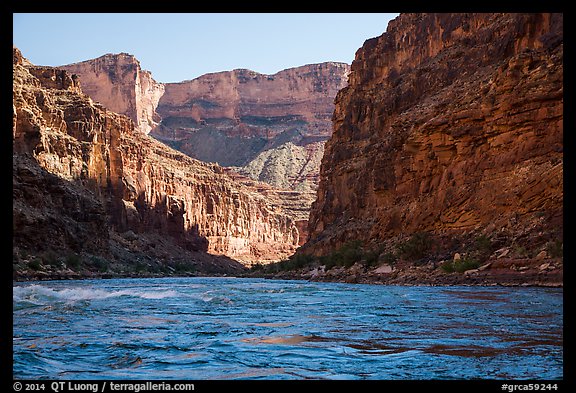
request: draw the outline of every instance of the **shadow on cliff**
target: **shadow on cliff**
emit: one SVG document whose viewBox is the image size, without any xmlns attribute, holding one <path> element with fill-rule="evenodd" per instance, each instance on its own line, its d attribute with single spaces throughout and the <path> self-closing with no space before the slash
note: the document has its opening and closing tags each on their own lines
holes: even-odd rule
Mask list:
<svg viewBox="0 0 576 393">
<path fill-rule="evenodd" d="M 145 191 L 140 191 L 134 203 L 135 212 L 126 206 L 123 200 L 119 198 L 117 209 L 121 210 L 117 216 L 116 224 L 120 231 L 133 230 L 144 233 L 152 231 L 157 232 L 170 237 L 181 247 L 190 251 L 194 251 L 207 252 L 209 244 L 208 239 L 199 233 L 199 227 L 197 223 L 186 229 L 186 206 L 184 200 L 174 195 L 168 195 L 164 194 L 157 197 L 155 203 L 151 203 Z"/>
<path fill-rule="evenodd" d="M 111 215 L 112 229 L 119 234 L 118 243 L 128 242 L 127 246 L 134 252 L 144 255 L 148 259 L 158 259 L 168 266 L 171 273 L 232 274 L 239 273 L 247 269 L 242 263 L 224 255 L 216 255 L 208 253 L 209 241 L 206 236 L 200 234 L 198 222 L 188 226 L 186 220 L 187 205 L 184 199 L 176 195 L 161 194 L 152 199 L 145 191 L 140 191 L 132 206 L 121 198 L 117 197 L 113 202 L 116 213 Z"/>
<path fill-rule="evenodd" d="M 77 252 L 85 251 L 93 253 L 102 251 L 106 246 L 108 239 L 108 227 L 106 213 L 103 203 L 89 190 L 77 183 L 63 179 L 49 172 L 40 166 L 37 161 L 28 154 L 13 154 L 13 246 L 33 250 L 43 251 L 49 249 Z"/>
<path fill-rule="evenodd" d="M 247 269 L 244 265 L 230 257 L 207 254 L 208 240 L 199 234 L 197 225 L 186 231 L 184 225 L 183 207 L 168 198 L 163 206 L 154 206 L 144 210 L 147 218 L 146 225 L 132 226 L 125 209 L 119 207 L 123 204 L 123 199 L 108 195 L 101 189 L 91 190 L 83 180 L 69 181 L 47 171 L 29 154 L 13 154 L 13 270 L 16 277 L 54 278 L 81 274 L 126 275 L 226 275 L 240 273 Z"/>
</svg>

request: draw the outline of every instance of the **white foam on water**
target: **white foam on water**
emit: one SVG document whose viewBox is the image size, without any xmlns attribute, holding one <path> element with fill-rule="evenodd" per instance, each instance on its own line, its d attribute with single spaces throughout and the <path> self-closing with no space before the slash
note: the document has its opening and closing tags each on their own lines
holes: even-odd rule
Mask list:
<svg viewBox="0 0 576 393">
<path fill-rule="evenodd" d="M 207 303 L 223 303 L 232 304 L 233 302 L 230 298 L 222 295 L 212 294 L 215 292 L 213 291 L 206 291 L 199 296 L 200 300 Z"/>
<path fill-rule="evenodd" d="M 146 299 L 161 299 L 179 296 L 177 292 L 173 290 L 147 291 L 132 290 L 128 289 L 116 291 L 112 291 L 90 288 L 74 288 L 57 290 L 43 285 L 35 284 L 25 286 L 21 286 L 13 287 L 13 302 L 22 302 L 26 301 L 38 304 L 43 303 L 47 300 L 64 301 L 71 302 L 89 300 L 97 300 L 124 296 L 135 297 Z"/>
<path fill-rule="evenodd" d="M 161 299 L 175 297 L 179 296 L 179 295 L 176 291 L 170 290 L 166 290 L 168 291 L 142 292 L 135 292 L 134 295 L 145 299 Z"/>
</svg>

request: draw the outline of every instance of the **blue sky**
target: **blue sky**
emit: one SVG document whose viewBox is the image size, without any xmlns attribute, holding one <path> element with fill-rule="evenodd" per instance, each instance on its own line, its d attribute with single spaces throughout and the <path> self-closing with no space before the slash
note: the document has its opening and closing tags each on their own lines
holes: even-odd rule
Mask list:
<svg viewBox="0 0 576 393">
<path fill-rule="evenodd" d="M 195 78 L 206 73 L 245 68 L 265 74 L 272 74 L 286 68 L 327 61 L 352 62 L 356 51 L 366 39 L 381 35 L 386 29 L 388 22 L 399 14 L 367 13 L 265 13 L 127 14 L 18 13 L 13 15 L 13 42 L 33 64 L 55 66 L 96 58 L 107 53 L 127 52 L 136 56 L 144 69 L 151 71 L 154 78 L 160 82 L 177 82 Z"/>
</svg>

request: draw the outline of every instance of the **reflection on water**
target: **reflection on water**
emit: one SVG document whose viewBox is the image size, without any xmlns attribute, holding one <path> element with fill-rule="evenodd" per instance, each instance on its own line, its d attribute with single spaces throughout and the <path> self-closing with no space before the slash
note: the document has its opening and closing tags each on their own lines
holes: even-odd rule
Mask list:
<svg viewBox="0 0 576 393">
<path fill-rule="evenodd" d="M 292 335 L 290 336 L 266 337 L 254 337 L 246 338 L 242 339 L 243 342 L 256 343 L 256 344 L 260 343 L 271 344 L 291 344 L 289 345 L 299 344 L 305 342 L 308 338 L 304 336 L 298 335 Z"/>
<path fill-rule="evenodd" d="M 451 379 L 458 378 L 561 379 L 563 362 L 562 289 L 483 287 L 407 287 L 222 278 L 168 278 L 96 280 L 31 283 L 16 283 L 13 290 L 14 322 L 14 378 L 117 379 Z"/>
<path fill-rule="evenodd" d="M 255 326 L 272 327 L 284 327 L 291 326 L 294 324 L 290 322 L 279 322 L 277 323 L 254 323 Z"/>
</svg>

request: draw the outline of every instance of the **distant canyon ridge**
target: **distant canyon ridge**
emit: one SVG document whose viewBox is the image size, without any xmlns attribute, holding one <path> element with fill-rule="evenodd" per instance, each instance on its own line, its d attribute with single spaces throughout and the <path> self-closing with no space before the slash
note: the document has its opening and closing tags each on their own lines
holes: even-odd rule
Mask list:
<svg viewBox="0 0 576 393">
<path fill-rule="evenodd" d="M 299 222 L 303 241 L 310 207 L 314 199 L 319 180 L 319 172 L 325 144 L 332 132 L 331 120 L 334 109 L 334 99 L 338 91 L 346 86 L 350 65 L 343 63 L 329 62 L 286 69 L 270 76 L 244 69 L 212 73 L 178 83 L 160 83 L 155 81 L 150 72 L 141 69 L 140 62 L 129 53 L 103 55 L 98 58 L 58 67 L 79 76 L 83 92 L 109 109 L 133 119 L 137 129 L 192 157 L 205 162 L 215 162 L 239 175 L 236 179 L 242 181 L 259 180 L 274 187 L 265 191 Z"/>
<path fill-rule="evenodd" d="M 181 83 L 163 84 L 156 82 L 132 55 L 121 53 L 62 67 L 32 65 L 14 46 L 13 73 L 13 216 L 14 220 L 13 253 L 14 273 L 17 278 L 54 278 L 80 275 L 189 274 L 235 274 L 251 263 L 277 261 L 288 257 L 306 240 L 309 208 L 315 196 L 324 142 L 330 137 L 334 98 L 339 88 L 345 85 L 349 66 L 341 63 L 315 64 L 282 71 L 274 75 L 264 75 L 245 70 L 216 73 Z"/>
</svg>

